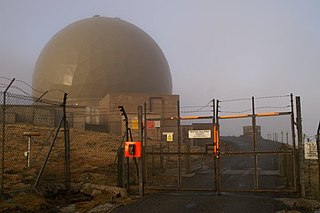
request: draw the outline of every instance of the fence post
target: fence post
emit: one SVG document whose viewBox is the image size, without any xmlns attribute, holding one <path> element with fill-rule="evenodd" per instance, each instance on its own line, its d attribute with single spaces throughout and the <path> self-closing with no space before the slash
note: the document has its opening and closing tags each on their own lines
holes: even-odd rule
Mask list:
<svg viewBox="0 0 320 213">
<path fill-rule="evenodd" d="M 300 191 L 300 195 L 301 197 L 305 197 L 305 191 L 304 174 L 304 167 L 303 162 L 304 164 L 303 147 L 303 141 L 302 128 L 302 124 L 301 107 L 300 98 L 298 95 L 296 98 L 296 102 L 297 120 L 297 125 L 298 139 L 299 165 L 299 169 Z"/>
<path fill-rule="evenodd" d="M 3 93 L 3 104 L 2 111 L 3 109 L 2 118 L 2 154 L 1 171 L 1 193 L 3 196 L 4 192 L 4 164 L 5 156 L 4 158 L 5 150 L 5 117 L 6 99 L 6 94 L 8 90 L 11 86 L 15 80 L 15 78 L 14 77 Z"/>
<path fill-rule="evenodd" d="M 178 138 L 177 136 L 178 144 L 178 174 L 179 172 L 178 177 L 178 189 L 181 189 L 182 181 L 182 171 L 181 154 L 181 144 L 180 127 L 181 123 L 180 112 L 180 102 L 178 99 L 177 103 L 177 107 L 178 113 L 177 111 L 178 116 L 177 123 L 177 130 Z"/>
<path fill-rule="evenodd" d="M 295 133 L 295 129 L 294 112 L 294 104 L 293 95 L 291 92 L 290 97 L 291 115 L 291 135 L 293 148 L 292 159 L 293 178 L 293 182 L 294 190 L 297 190 L 297 182 L 298 178 L 297 176 L 297 172 L 296 165 L 297 167 L 296 154 L 296 150 Z"/>
<path fill-rule="evenodd" d="M 215 116 L 215 123 L 217 134 L 217 138 L 216 145 L 217 153 L 215 157 L 216 165 L 215 171 L 216 185 L 216 189 L 219 196 L 221 193 L 221 184 L 220 167 L 220 153 L 219 155 L 220 149 L 219 145 L 220 141 L 220 131 L 219 114 L 219 105 L 220 101 L 218 100 L 216 100 L 216 104 L 215 109 L 216 111 Z"/>
<path fill-rule="evenodd" d="M 144 147 L 143 144 L 143 120 L 142 113 L 143 115 L 142 106 L 138 106 L 138 117 L 139 135 L 139 140 L 141 144 L 142 151 L 142 155 L 141 158 L 137 159 L 139 160 L 139 179 L 139 195 L 142 196 L 144 195 L 144 183 L 143 178 L 144 180 L 143 173 L 144 175 L 143 166 L 143 161 L 144 157 L 143 152 Z"/>
<path fill-rule="evenodd" d="M 317 132 L 316 139 L 317 147 L 318 163 L 318 186 L 319 186 L 318 190 L 318 194 L 320 194 L 320 120 L 319 122 Z M 320 200 L 320 197 L 319 198 Z"/>
<path fill-rule="evenodd" d="M 64 134 L 65 152 L 65 186 L 67 191 L 69 190 L 70 186 L 70 150 L 69 133 L 67 120 L 66 111 L 66 107 L 67 93 L 64 93 L 63 108 L 63 116 Z"/>
<path fill-rule="evenodd" d="M 124 145 L 118 149 L 118 166 L 117 170 L 118 174 L 118 181 L 117 185 L 120 187 L 126 187 L 129 192 L 129 184 L 130 180 L 129 175 L 130 170 L 129 165 L 129 158 L 124 159 Z M 129 124 L 128 117 L 125 110 L 124 106 L 120 105 L 122 106 L 118 106 L 119 109 L 121 113 L 121 116 L 123 116 L 123 120 L 125 123 L 125 133 L 124 138 L 125 136 L 125 141 L 129 141 Z M 126 172 L 125 170 L 126 168 Z"/>
<path fill-rule="evenodd" d="M 147 171 L 148 171 L 147 167 L 147 163 L 148 159 L 146 155 L 147 139 L 147 104 L 145 101 L 144 106 L 144 116 L 143 114 L 144 120 L 144 126 L 142 146 L 143 165 L 144 176 L 143 181 L 145 187 L 147 183 L 147 175 L 148 175 Z"/>
<path fill-rule="evenodd" d="M 256 123 L 255 106 L 254 97 L 252 97 L 252 131 L 253 149 L 254 153 L 255 151 L 254 158 L 254 189 L 257 190 L 259 185 L 258 180 L 258 170 L 257 172 L 258 166 L 258 160 L 256 150 L 257 152 L 257 146 L 256 129 Z"/>
</svg>

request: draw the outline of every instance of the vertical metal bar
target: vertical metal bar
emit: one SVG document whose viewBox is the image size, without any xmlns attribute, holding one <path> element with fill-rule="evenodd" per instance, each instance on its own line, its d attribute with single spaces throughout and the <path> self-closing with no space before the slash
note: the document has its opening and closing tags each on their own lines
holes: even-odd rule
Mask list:
<svg viewBox="0 0 320 213">
<path fill-rule="evenodd" d="M 217 161 L 216 166 L 216 171 L 217 187 L 217 193 L 220 194 L 221 194 L 221 184 L 220 167 L 220 163 L 219 148 L 217 143 L 217 152 L 216 161 Z M 217 142 L 218 144 L 219 142 L 220 132 L 219 115 L 219 105 L 220 101 L 218 100 L 217 99 L 216 110 L 216 117 L 215 119 L 216 129 L 218 133 Z"/>
<path fill-rule="evenodd" d="M 142 151 L 143 161 L 144 179 L 144 184 L 146 187 L 147 181 L 147 175 L 148 173 L 147 168 L 148 156 L 146 156 L 147 139 L 147 104 L 145 101 L 144 106 L 144 123 L 143 140 L 143 147 Z"/>
<path fill-rule="evenodd" d="M 177 104 L 177 112 L 178 116 L 177 123 L 177 129 L 178 133 L 177 131 L 178 137 L 177 136 L 178 144 L 178 171 L 179 169 L 178 174 L 178 189 L 181 189 L 182 176 L 181 173 L 182 172 L 181 165 L 181 146 L 180 129 L 180 103 L 178 99 Z"/>
<path fill-rule="evenodd" d="M 291 114 L 291 133 L 293 149 L 292 158 L 293 180 L 294 190 L 297 190 L 297 180 L 296 163 L 296 150 L 295 133 L 295 129 L 294 112 L 294 104 L 293 95 L 291 92 L 290 96 Z"/>
<path fill-rule="evenodd" d="M 297 124 L 298 142 L 299 160 L 299 168 L 300 186 L 300 195 L 301 197 L 305 197 L 305 192 L 304 173 L 304 166 L 303 147 L 303 141 L 302 124 L 301 107 L 300 98 L 298 95 L 296 98 L 296 102 L 297 120 Z"/>
<path fill-rule="evenodd" d="M 27 168 L 30 168 L 31 156 L 31 134 L 28 138 L 28 142 L 27 157 Z"/>
<path fill-rule="evenodd" d="M 69 143 L 68 139 L 67 126 L 66 107 L 67 93 L 64 94 L 63 105 L 63 117 L 64 135 L 65 153 L 65 186 L 67 191 L 69 190 L 70 178 L 70 163 L 69 159 L 70 155 Z"/>
<path fill-rule="evenodd" d="M 252 97 L 252 133 L 253 147 L 253 151 L 256 152 L 257 150 L 256 129 L 256 121 L 255 108 L 255 104 L 254 97 Z M 254 189 L 257 190 L 258 188 L 258 174 L 257 170 L 258 164 L 257 154 L 255 152 L 254 157 Z"/>
<path fill-rule="evenodd" d="M 2 150 L 1 173 L 1 192 L 4 193 L 4 164 L 5 144 L 5 114 L 6 96 L 6 92 L 3 92 L 3 98 L 2 115 Z"/>
<path fill-rule="evenodd" d="M 216 120 L 215 103 L 215 99 L 212 99 L 212 116 L 213 114 L 212 119 L 212 138 L 213 146 L 215 142 L 214 139 L 215 135 L 214 137 L 215 132 L 214 131 L 216 124 Z M 213 169 L 214 175 L 214 181 L 216 192 L 217 190 L 217 174 L 216 168 L 217 166 L 217 160 L 214 156 L 214 165 Z M 214 153 L 209 153 L 212 154 Z"/>
<path fill-rule="evenodd" d="M 319 122 L 317 131 L 316 140 L 317 146 L 318 162 L 318 183 L 319 189 L 318 194 L 320 194 L 320 120 Z"/>
<path fill-rule="evenodd" d="M 141 147 L 143 151 L 143 117 L 142 113 L 143 111 L 142 106 L 138 106 L 138 117 L 139 135 L 139 142 L 141 143 Z M 143 156 L 139 159 L 138 175 L 139 173 L 139 195 L 142 196 L 144 195 L 144 191 L 143 176 L 143 157 L 145 156 L 141 155 Z"/>
<path fill-rule="evenodd" d="M 127 190 L 130 191 L 130 163 L 129 165 L 130 161 L 129 158 L 126 158 L 126 165 L 127 170 L 126 177 L 126 182 Z M 129 125 L 127 116 L 125 116 L 125 120 L 126 136 L 126 141 L 129 141 Z M 124 169 L 125 167 L 125 166 L 123 167 Z M 125 162 L 124 160 L 123 162 Z M 124 158 L 124 155 L 123 156 Z"/>
<path fill-rule="evenodd" d="M 2 111 L 3 109 L 2 120 L 2 160 L 1 165 L 2 163 L 1 170 L 1 193 L 4 194 L 4 165 L 5 167 L 4 163 L 5 157 L 4 158 L 5 152 L 5 121 L 6 123 L 5 119 L 6 101 L 6 95 L 8 90 L 11 86 L 15 80 L 15 78 L 14 77 L 3 93 L 3 104 Z"/>
</svg>

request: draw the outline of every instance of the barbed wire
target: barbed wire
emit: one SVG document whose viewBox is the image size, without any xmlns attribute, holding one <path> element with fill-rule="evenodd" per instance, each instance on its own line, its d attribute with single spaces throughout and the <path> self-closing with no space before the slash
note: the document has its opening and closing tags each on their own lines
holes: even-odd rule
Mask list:
<svg viewBox="0 0 320 213">
<path fill-rule="evenodd" d="M 31 90 L 41 93 L 45 92 L 34 88 L 30 85 L 24 81 L 19 79 L 15 79 L 15 82 L 18 82 L 23 84 L 30 88 Z M 2 76 L 0 76 L 0 77 L 0 78 L 10 81 L 14 80 L 9 78 L 8 77 Z M 7 85 L 8 87 L 8 84 Z"/>
<path fill-rule="evenodd" d="M 252 100 L 250 99 L 252 98 L 240 98 L 238 99 L 233 99 L 219 100 L 220 103 L 227 102 L 242 101 Z"/>
<path fill-rule="evenodd" d="M 214 110 L 199 110 L 201 111 L 198 110 L 196 111 L 182 111 L 179 113 L 186 114 L 184 113 L 189 113 L 202 112 L 211 112 Z"/>
<path fill-rule="evenodd" d="M 276 96 L 269 96 L 255 97 L 255 99 L 266 99 L 281 98 L 289 97 L 292 95 L 280 95 Z"/>
<path fill-rule="evenodd" d="M 46 91 L 42 91 L 34 88 L 30 85 L 24 81 L 22 80 L 17 79 L 14 81 L 22 83 L 34 91 L 41 93 L 44 93 Z"/>
<path fill-rule="evenodd" d="M 46 91 L 42 91 L 33 87 L 24 81 L 19 79 L 15 79 L 14 83 L 16 82 L 21 83 L 28 87 L 33 91 L 44 94 L 55 92 L 65 93 L 67 92 L 60 89 L 54 89 Z M 10 88 L 16 89 L 24 94 L 29 96 L 33 96 L 33 95 L 27 92 L 22 88 L 17 85 L 12 85 Z M 10 84 L 0 83 L 0 88 L 7 88 L 9 85 Z M 13 80 L 9 78 L 4 76 L 0 76 L 1 79 L 5 79 L 6 80 L 11 81 Z M 37 100 L 39 98 L 38 96 Z M 41 95 L 40 97 L 42 97 Z"/>
<path fill-rule="evenodd" d="M 279 109 L 290 108 L 291 106 L 289 105 L 287 106 L 267 106 L 255 107 L 255 109 Z M 243 113 L 252 111 L 252 108 L 249 108 L 251 109 L 247 109 L 242 111 L 227 111 L 219 110 L 219 112 L 226 113 L 230 113 L 234 114 L 239 113 Z"/>
<path fill-rule="evenodd" d="M 238 114 L 252 111 L 251 107 L 250 109 L 245 110 L 241 111 L 227 111 L 219 110 L 219 112 L 224 113 Z"/>
<path fill-rule="evenodd" d="M 267 99 L 278 98 L 283 98 L 292 96 L 290 95 L 278 95 L 276 96 L 268 96 L 254 97 L 254 99 Z M 242 101 L 247 101 L 252 100 L 252 96 L 251 98 L 245 98 L 231 99 L 221 100 L 218 102 L 227 102 Z"/>
</svg>

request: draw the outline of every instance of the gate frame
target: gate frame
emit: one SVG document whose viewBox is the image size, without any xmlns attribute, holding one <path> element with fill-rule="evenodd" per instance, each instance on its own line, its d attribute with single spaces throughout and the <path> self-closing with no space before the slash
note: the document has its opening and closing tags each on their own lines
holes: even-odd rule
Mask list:
<svg viewBox="0 0 320 213">
<path fill-rule="evenodd" d="M 215 189 L 201 190 L 202 191 L 214 191 L 219 194 L 222 192 L 297 192 L 298 188 L 299 176 L 297 172 L 298 165 L 296 156 L 298 151 L 296 148 L 295 133 L 295 124 L 298 130 L 301 128 L 301 124 L 298 119 L 296 124 L 294 117 L 294 103 L 292 92 L 290 95 L 290 105 L 291 111 L 287 112 L 279 112 L 255 113 L 255 98 L 251 96 L 252 104 L 252 114 L 229 115 L 219 116 L 219 104 L 221 101 L 213 99 L 212 104 L 213 112 L 212 116 L 180 116 L 180 101 L 177 102 L 178 113 L 178 117 L 162 118 L 161 120 L 177 120 L 178 136 L 178 152 L 147 152 L 144 147 L 143 152 L 146 157 L 149 155 L 175 155 L 178 159 L 178 179 L 177 188 L 159 187 L 147 186 L 147 160 L 145 160 L 144 169 L 145 167 L 144 178 L 145 187 L 151 190 L 169 190 L 192 191 L 199 191 L 196 189 L 188 189 L 181 186 L 182 182 L 181 167 L 181 155 L 189 154 L 192 155 L 203 155 L 207 157 L 208 153 L 189 153 L 181 152 L 181 139 L 180 130 L 181 120 L 210 119 L 212 119 L 212 131 L 216 128 L 218 136 L 218 140 L 213 142 L 217 152 L 214 160 Z M 291 119 L 291 133 L 293 149 L 292 151 L 256 151 L 256 117 L 282 116 L 283 115 L 290 115 Z M 259 189 L 259 184 L 257 164 L 257 155 L 266 155 L 267 154 L 289 154 L 292 156 L 293 176 L 293 189 L 278 190 L 274 189 L 267 190 L 263 189 Z M 254 156 L 254 189 L 250 190 L 222 189 L 221 186 L 220 156 L 235 156 L 238 155 L 243 155 Z M 252 117 L 252 124 L 253 132 L 252 136 L 254 151 L 220 153 L 219 141 L 220 135 L 220 127 L 219 120 L 228 119 L 249 118 L 247 117 Z M 158 120 L 160 119 L 147 119 L 146 102 L 144 105 L 144 121 L 151 120 Z M 144 145 L 146 145 L 147 133 L 145 128 L 143 135 Z"/>
<path fill-rule="evenodd" d="M 241 152 L 231 152 L 220 155 L 222 156 L 228 156 L 247 155 L 254 156 L 254 190 L 248 190 L 235 189 L 227 190 L 229 189 L 222 190 L 221 187 L 218 188 L 218 193 L 222 192 L 297 192 L 297 179 L 299 182 L 299 176 L 297 173 L 297 166 L 298 166 L 295 153 L 300 150 L 296 150 L 295 133 L 295 123 L 297 126 L 298 132 L 302 127 L 301 122 L 298 118 L 296 124 L 294 120 L 293 94 L 291 92 L 290 97 L 290 103 L 291 112 L 271 112 L 255 114 L 255 103 L 254 101 L 255 99 L 252 95 L 251 99 L 252 103 L 252 114 L 247 114 L 220 116 L 218 114 L 219 105 L 220 101 L 218 99 L 217 102 L 216 125 L 219 126 L 219 119 L 235 119 L 251 117 L 252 119 L 252 133 L 253 151 Z M 283 115 L 291 115 L 291 125 L 292 137 L 293 151 L 275 151 L 271 152 L 261 151 L 256 151 L 256 117 L 282 116 Z M 258 166 L 257 160 L 257 156 L 263 154 L 291 154 L 292 158 L 293 166 L 293 189 L 279 190 L 267 190 L 259 189 Z M 301 185 L 299 192 L 303 195 L 302 188 L 303 188 Z M 217 186 L 221 186 L 221 180 L 219 177 L 218 181 L 220 182 Z M 301 154 L 298 153 L 300 158 Z M 220 133 L 220 131 L 217 132 Z"/>
</svg>

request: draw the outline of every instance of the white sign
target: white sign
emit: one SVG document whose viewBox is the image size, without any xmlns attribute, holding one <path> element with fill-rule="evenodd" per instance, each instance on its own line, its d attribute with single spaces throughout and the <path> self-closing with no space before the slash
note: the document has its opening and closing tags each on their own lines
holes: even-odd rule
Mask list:
<svg viewBox="0 0 320 213">
<path fill-rule="evenodd" d="M 318 159 L 317 148 L 316 142 L 314 141 L 310 141 L 312 142 L 305 142 L 304 145 L 305 155 L 305 159 Z"/>
<path fill-rule="evenodd" d="M 160 128 L 160 121 L 154 121 L 155 125 L 155 128 Z"/>
<path fill-rule="evenodd" d="M 211 138 L 211 130 L 189 130 L 188 133 L 189 138 Z"/>
</svg>

